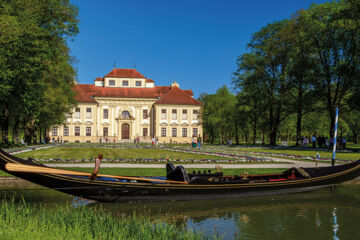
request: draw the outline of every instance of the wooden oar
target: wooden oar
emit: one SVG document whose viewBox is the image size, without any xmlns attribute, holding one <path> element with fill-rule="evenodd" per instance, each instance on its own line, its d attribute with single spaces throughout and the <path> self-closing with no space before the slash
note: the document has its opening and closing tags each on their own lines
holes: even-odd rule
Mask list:
<svg viewBox="0 0 360 240">
<path fill-rule="evenodd" d="M 22 164 L 10 163 L 6 163 L 5 166 L 6 170 L 12 172 L 38 173 L 57 174 L 75 175 L 78 176 L 89 176 L 92 174 L 90 173 L 80 172 L 67 170 L 51 168 L 46 167 L 34 166 Z M 120 176 L 111 175 L 99 174 L 98 177 L 107 177 L 119 179 L 139 180 L 140 181 L 162 182 L 166 183 L 187 184 L 189 184 L 187 182 L 179 181 L 164 180 L 156 179 L 152 179 L 136 177 Z"/>
</svg>

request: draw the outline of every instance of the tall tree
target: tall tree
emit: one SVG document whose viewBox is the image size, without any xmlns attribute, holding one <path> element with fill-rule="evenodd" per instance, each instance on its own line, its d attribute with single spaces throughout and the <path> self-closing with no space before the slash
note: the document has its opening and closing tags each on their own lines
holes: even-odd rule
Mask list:
<svg viewBox="0 0 360 240">
<path fill-rule="evenodd" d="M 317 64 L 316 71 L 313 73 L 315 77 L 314 85 L 320 97 L 322 95 L 330 121 L 330 135 L 333 136 L 335 123 L 335 107 L 342 107 L 345 103 L 343 99 L 359 79 L 360 46 L 359 43 L 360 30 L 359 11 L 359 1 L 350 1 L 329 2 L 317 5 L 312 5 L 308 10 L 301 13 L 299 19 L 304 26 L 306 37 L 309 41 L 310 50 L 315 58 Z"/>
<path fill-rule="evenodd" d="M 56 117 L 48 116 L 48 120 L 54 123 L 64 115 L 74 101 L 70 88 L 74 83 L 75 70 L 71 67 L 71 59 L 65 38 L 74 36 L 78 33 L 77 22 L 78 9 L 67 0 L 30 0 L 26 1 L 16 0 L 5 0 L 0 3 L 0 43 L 8 43 L 0 45 L 0 73 L 0 96 L 4 101 L 0 109 L 1 113 L 0 117 L 2 133 L 2 141 L 6 142 L 8 138 L 7 133 L 10 124 L 17 128 L 19 120 L 25 130 L 26 142 L 30 142 L 40 120 L 40 115 L 44 120 L 44 102 L 49 109 L 62 109 L 62 111 L 56 111 Z M 58 95 L 54 96 L 64 101 L 49 101 L 49 90 Z M 12 119 L 16 119 L 16 124 L 8 122 Z"/>
<path fill-rule="evenodd" d="M 291 109 L 286 107 L 289 100 L 287 93 L 291 87 L 289 74 L 290 52 L 292 46 L 291 39 L 292 36 L 285 27 L 289 22 L 284 20 L 280 22 L 275 22 L 264 27 L 253 35 L 251 41 L 248 45 L 250 49 L 251 53 L 244 54 L 237 60 L 238 68 L 234 74 L 235 78 L 233 82 L 236 86 L 247 86 L 252 85 L 261 90 L 258 94 L 262 97 L 267 107 L 270 139 L 270 144 L 275 146 L 277 133 L 280 123 L 291 113 Z"/>
</svg>

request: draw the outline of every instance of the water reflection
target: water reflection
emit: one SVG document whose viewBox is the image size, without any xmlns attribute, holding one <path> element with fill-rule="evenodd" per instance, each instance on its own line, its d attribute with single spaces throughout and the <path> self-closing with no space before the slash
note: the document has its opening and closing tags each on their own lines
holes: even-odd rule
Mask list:
<svg viewBox="0 0 360 240">
<path fill-rule="evenodd" d="M 180 201 L 145 203 L 141 202 L 133 203 L 95 203 L 87 205 L 87 207 L 99 206 L 115 215 L 131 214 L 148 215 L 153 218 L 160 219 L 210 234 L 216 232 L 225 239 L 308 239 L 360 239 L 360 229 L 357 222 L 360 217 L 360 185 L 341 185 L 334 190 L 326 189 L 307 193 L 238 199 L 223 199 L 200 201 Z M 29 190 L 6 189 L 2 188 L 0 192 L 0 198 L 11 195 L 19 199 L 23 196 L 26 201 L 37 202 L 46 202 L 48 206 L 52 204 L 74 204 L 74 198 L 64 194 L 42 188 Z"/>
</svg>

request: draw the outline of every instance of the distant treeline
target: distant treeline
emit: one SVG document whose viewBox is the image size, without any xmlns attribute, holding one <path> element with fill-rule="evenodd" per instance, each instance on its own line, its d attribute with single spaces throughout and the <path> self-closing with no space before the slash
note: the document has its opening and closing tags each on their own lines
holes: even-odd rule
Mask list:
<svg viewBox="0 0 360 240">
<path fill-rule="evenodd" d="M 239 56 L 237 60 L 237 68 L 233 75 L 233 87 L 236 94 L 232 94 L 225 86 L 221 88 L 213 95 L 202 94 L 199 99 L 205 104 L 202 114 L 204 131 L 207 140 L 211 142 L 224 142 L 228 140 L 238 142 L 243 140 L 254 143 L 259 142 L 264 142 L 275 145 L 279 139 L 295 141 L 305 135 L 309 136 L 314 134 L 332 137 L 334 133 L 336 107 L 340 108 L 339 115 L 339 134 L 346 135 L 350 140 L 357 141 L 360 129 L 360 0 L 340 0 L 311 6 L 306 10 L 300 10 L 288 19 L 271 23 L 253 34 L 248 45 L 248 52 Z"/>
<path fill-rule="evenodd" d="M 31 143 L 35 138 L 39 139 L 51 125 L 63 122 L 65 113 L 69 112 L 75 103 L 72 89 L 74 85 L 75 71 L 71 64 L 73 60 L 66 42 L 67 38 L 75 36 L 78 32 L 78 9 L 67 0 L 1 0 L 0 5 L 0 121 L 1 140 L 2 144 L 8 144 L 10 135 L 13 143 L 19 141 L 20 134 L 24 136 L 26 142 Z"/>
</svg>

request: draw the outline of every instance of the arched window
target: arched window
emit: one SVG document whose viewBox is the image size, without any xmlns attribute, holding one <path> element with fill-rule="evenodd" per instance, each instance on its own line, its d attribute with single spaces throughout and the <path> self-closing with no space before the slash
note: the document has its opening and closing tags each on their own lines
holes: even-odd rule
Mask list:
<svg viewBox="0 0 360 240">
<path fill-rule="evenodd" d="M 129 111 L 123 111 L 122 114 L 121 113 L 123 119 L 127 119 L 130 118 L 130 114 Z"/>
</svg>

